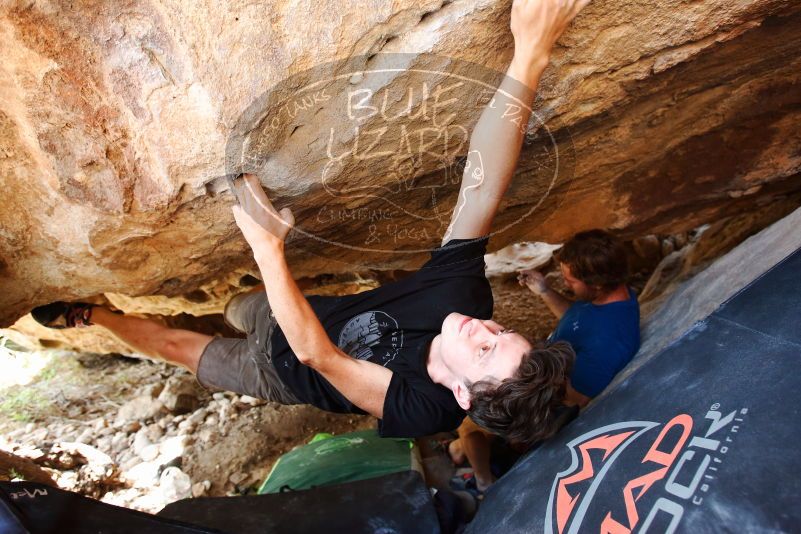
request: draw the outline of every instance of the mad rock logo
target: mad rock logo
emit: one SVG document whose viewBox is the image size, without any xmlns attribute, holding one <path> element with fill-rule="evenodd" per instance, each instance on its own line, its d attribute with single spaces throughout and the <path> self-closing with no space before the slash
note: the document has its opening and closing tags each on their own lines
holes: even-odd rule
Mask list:
<svg viewBox="0 0 801 534">
<path fill-rule="evenodd" d="M 665 423 L 649 421 L 631 421 L 615 423 L 583 434 L 567 444 L 571 457 L 570 465 L 556 476 L 551 488 L 545 522 L 545 533 L 571 534 L 588 531 L 615 534 L 638 532 L 673 532 L 679 526 L 686 507 L 703 505 L 704 497 L 713 485 L 748 409 L 721 412 L 719 404 L 714 404 L 706 414 L 696 422 L 690 414 L 679 414 Z"/>
</svg>

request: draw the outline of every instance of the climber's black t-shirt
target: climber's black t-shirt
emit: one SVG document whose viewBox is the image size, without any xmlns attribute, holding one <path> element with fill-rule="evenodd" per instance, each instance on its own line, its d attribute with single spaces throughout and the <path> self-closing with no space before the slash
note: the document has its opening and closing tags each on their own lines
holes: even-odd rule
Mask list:
<svg viewBox="0 0 801 534">
<path fill-rule="evenodd" d="M 432 252 L 431 257 L 419 270 L 405 278 L 362 293 L 338 297 L 311 296 L 307 299 L 333 342 L 352 357 L 363 359 L 385 366 L 393 372 L 384 404 L 383 419 L 378 422 L 381 436 L 400 437 L 415 437 L 453 429 L 460 424 L 465 415 L 449 389 L 433 382 L 427 373 L 426 362 L 430 343 L 441 330 L 443 321 L 448 314 L 456 312 L 482 319 L 491 319 L 493 307 L 491 288 L 484 272 L 484 258 L 488 237 L 474 239 L 452 239 Z M 280 328 L 276 328 L 272 338 L 272 361 L 281 379 L 300 400 L 325 410 L 344 413 L 365 413 L 340 394 L 323 376 L 298 361 Z"/>
</svg>

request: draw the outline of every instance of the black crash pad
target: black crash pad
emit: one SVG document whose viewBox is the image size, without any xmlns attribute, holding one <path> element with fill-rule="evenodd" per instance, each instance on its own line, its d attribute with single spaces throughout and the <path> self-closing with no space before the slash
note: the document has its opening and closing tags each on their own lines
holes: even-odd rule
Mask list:
<svg viewBox="0 0 801 534">
<path fill-rule="evenodd" d="M 169 504 L 157 516 L 107 504 L 67 491 L 29 482 L 0 482 L 0 534 L 51 534 L 146 533 L 160 534 L 245 533 L 260 532 L 274 534 L 286 533 L 329 532 L 400 534 L 407 533 L 434 533 L 439 531 L 436 512 L 429 492 L 419 474 L 413 470 L 367 480 L 294 492 L 256 496 L 188 499 Z"/>
<path fill-rule="evenodd" d="M 185 499 L 166 506 L 158 515 L 164 517 L 216 528 L 231 533 L 248 533 L 261 532 L 273 534 L 341 532 L 350 534 L 369 533 L 403 534 L 436 533 L 439 529 L 436 513 L 430 494 L 418 472 L 408 471 L 371 479 L 301 491 L 251 496 Z"/>
<path fill-rule="evenodd" d="M 593 404 L 551 440 L 529 454 L 491 488 L 467 532 L 472 533 L 502 532 L 571 533 L 598 532 L 801 532 L 801 303 L 801 251 L 797 251 L 734 297 Z"/>
<path fill-rule="evenodd" d="M 0 534 L 97 534 L 101 533 L 132 534 L 146 533 L 151 534 L 196 534 L 219 533 L 220 531 L 162 518 L 153 515 L 100 502 L 75 493 L 32 482 L 0 482 Z"/>
</svg>

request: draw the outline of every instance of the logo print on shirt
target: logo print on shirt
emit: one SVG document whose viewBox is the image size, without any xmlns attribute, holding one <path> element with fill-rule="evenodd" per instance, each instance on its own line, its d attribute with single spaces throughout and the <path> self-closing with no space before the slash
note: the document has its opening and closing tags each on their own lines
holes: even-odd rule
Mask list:
<svg viewBox="0 0 801 534">
<path fill-rule="evenodd" d="M 403 344 L 403 332 L 399 327 L 398 322 L 390 315 L 381 311 L 368 311 L 351 318 L 341 330 L 337 344 L 339 348 L 354 358 L 362 360 L 368 360 L 385 366 L 394 359 Z"/>
</svg>

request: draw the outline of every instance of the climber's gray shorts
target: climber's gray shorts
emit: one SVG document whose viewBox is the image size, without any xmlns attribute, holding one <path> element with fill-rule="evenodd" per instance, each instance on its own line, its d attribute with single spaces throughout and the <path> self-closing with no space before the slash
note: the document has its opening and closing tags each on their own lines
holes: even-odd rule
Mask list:
<svg viewBox="0 0 801 534">
<path fill-rule="evenodd" d="M 284 404 L 297 404 L 301 403 L 281 381 L 272 363 L 270 338 L 276 326 L 276 322 L 264 291 L 236 295 L 225 307 L 224 316 L 225 322 L 233 328 L 247 335 L 247 339 L 214 337 L 201 354 L 198 366 L 197 378 L 201 385 L 230 391 Z"/>
</svg>

